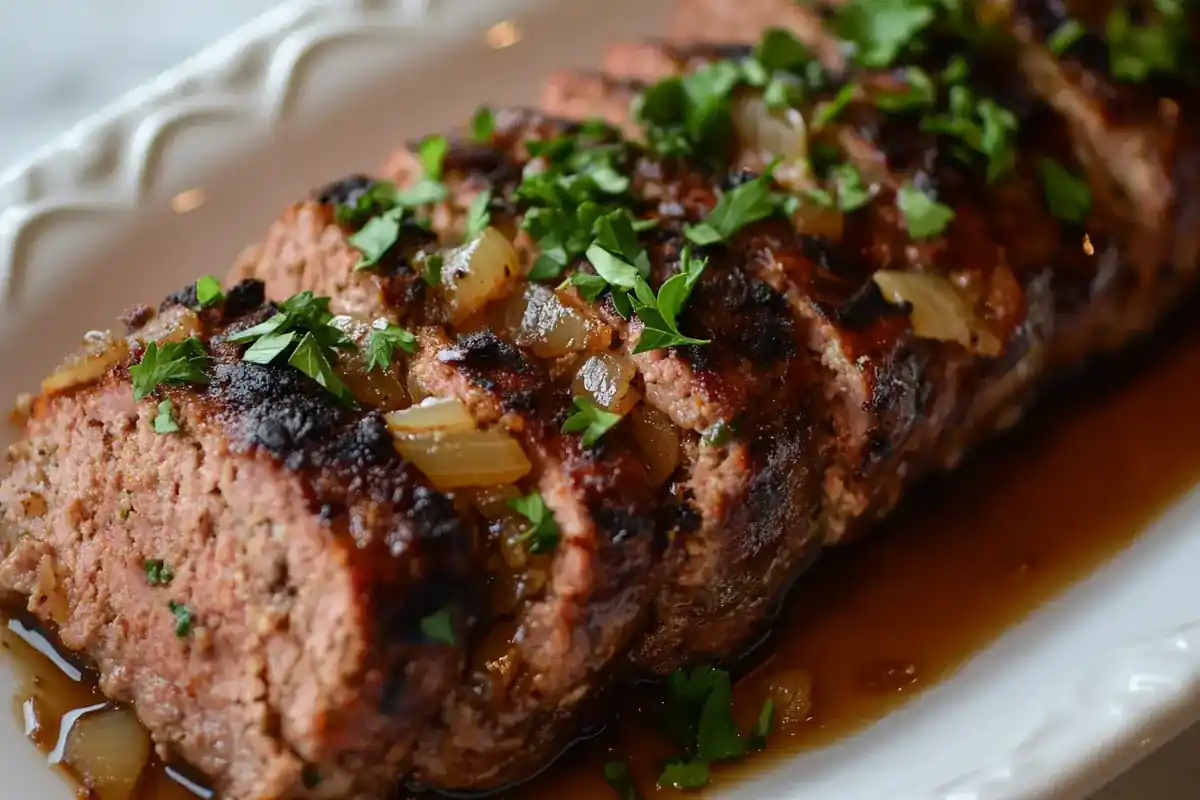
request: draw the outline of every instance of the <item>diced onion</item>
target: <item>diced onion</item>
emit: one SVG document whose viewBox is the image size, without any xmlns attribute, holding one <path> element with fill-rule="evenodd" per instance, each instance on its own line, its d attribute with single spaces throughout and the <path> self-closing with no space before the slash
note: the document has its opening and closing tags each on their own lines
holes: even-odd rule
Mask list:
<svg viewBox="0 0 1200 800">
<path fill-rule="evenodd" d="M 518 277 L 519 263 L 517 252 L 510 241 L 495 228 L 488 227 L 479 237 L 465 245 L 448 252 L 442 271 L 442 282 L 452 324 L 459 325 L 489 302 L 505 296 L 513 287 Z"/>
<path fill-rule="evenodd" d="M 631 415 L 633 432 L 645 459 L 649 479 L 653 485 L 661 484 L 670 477 L 679 464 L 681 453 L 681 440 L 679 430 L 663 412 L 644 404 L 634 409 Z"/>
<path fill-rule="evenodd" d="M 330 324 L 342 330 L 359 349 L 355 352 L 340 348 L 337 352 L 338 359 L 335 370 L 355 398 L 366 405 L 387 411 L 404 408 L 411 403 L 410 396 L 399 376 L 395 365 L 385 368 L 367 369 L 367 357 L 372 328 L 363 321 L 343 315 L 332 318 Z"/>
<path fill-rule="evenodd" d="M 798 234 L 823 237 L 836 241 L 843 238 L 845 218 L 843 212 L 835 206 L 826 206 L 812 200 L 801 197 L 801 202 L 792 217 L 792 222 Z"/>
<path fill-rule="evenodd" d="M 129 351 L 129 344 L 125 339 L 114 336 L 111 332 L 93 331 L 86 334 L 80 350 L 68 357 L 52 374 L 42 381 L 42 389 L 45 394 L 54 394 L 95 382 L 105 375 L 109 369 L 127 356 Z"/>
<path fill-rule="evenodd" d="M 465 405 L 458 399 L 446 399 L 428 398 L 419 404 L 403 410 L 389 413 L 385 417 L 388 426 L 394 433 L 411 435 L 470 431 L 475 429 L 475 422 Z"/>
<path fill-rule="evenodd" d="M 520 496 L 520 492 L 510 484 L 482 487 L 473 491 L 470 496 L 470 500 L 483 516 L 493 521 L 511 516 L 513 512 L 507 502 Z"/>
<path fill-rule="evenodd" d="M 581 396 L 589 398 L 597 405 L 610 411 L 622 414 L 631 409 L 638 399 L 637 391 L 631 391 L 630 383 L 636 373 L 635 365 L 628 358 L 607 352 L 589 356 L 583 363 L 572 384 L 572 394 L 577 397 Z"/>
<path fill-rule="evenodd" d="M 770 110 L 759 92 L 746 92 L 735 98 L 732 105 L 732 114 L 735 136 L 743 149 L 752 151 L 765 163 L 777 158 L 781 160 L 773 173 L 775 180 L 791 188 L 799 188 L 811 182 L 811 172 L 808 167 L 808 135 L 807 126 L 801 112 L 792 108 Z"/>
<path fill-rule="evenodd" d="M 996 356 L 1002 352 L 1002 342 L 978 318 L 963 293 L 947 280 L 939 276 L 925 273 L 882 270 L 874 273 L 873 278 L 885 298 L 893 304 L 909 303 L 912 309 L 910 318 L 914 333 L 919 337 L 959 343 L 979 355 Z"/>
<path fill-rule="evenodd" d="M 141 328 L 133 334 L 133 338 L 145 342 L 169 342 L 180 341 L 193 336 L 197 336 L 203 331 L 199 317 L 192 309 L 180 306 L 172 306 L 149 321 Z"/>
<path fill-rule="evenodd" d="M 397 451 L 426 475 L 437 489 L 444 491 L 467 487 L 487 486 L 514 482 L 531 472 L 531 464 L 518 442 L 506 433 L 498 430 L 470 430 L 445 433 L 430 433 L 412 436 L 394 434 L 394 440 Z"/>
<path fill-rule="evenodd" d="M 505 325 L 512 333 L 514 342 L 517 346 L 531 349 L 538 358 L 554 358 L 583 351 L 598 344 L 599 325 L 577 309 L 567 304 L 552 290 L 542 285 L 530 283 L 524 292 L 513 297 L 505 307 Z"/>
<path fill-rule="evenodd" d="M 102 800 L 130 800 L 150 755 L 152 741 L 131 708 L 125 707 L 104 709 L 83 715 L 76 720 L 68 735 L 64 758 L 91 791 L 89 796 Z"/>
</svg>

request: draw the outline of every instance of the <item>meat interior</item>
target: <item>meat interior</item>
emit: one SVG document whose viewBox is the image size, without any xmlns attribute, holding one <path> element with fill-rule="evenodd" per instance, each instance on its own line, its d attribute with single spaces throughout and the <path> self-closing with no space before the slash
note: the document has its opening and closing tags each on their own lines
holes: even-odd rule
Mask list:
<svg viewBox="0 0 1200 800">
<path fill-rule="evenodd" d="M 44 393 L 0 491 L 9 539 L 0 582 L 99 664 L 111 696 L 132 702 L 158 742 L 209 772 L 232 800 L 337 791 L 371 797 L 396 778 L 416 788 L 484 791 L 529 778 L 604 716 L 613 687 L 698 665 L 734 663 L 760 640 L 786 592 L 822 549 L 865 533 L 925 473 L 955 465 L 975 442 L 1016 422 L 1046 375 L 1144 333 L 1192 284 L 1197 262 L 1192 72 L 1186 54 L 1193 13 L 1134 4 L 978 3 L 959 14 L 934 10 L 904 38 L 870 39 L 871 0 L 803 7 L 788 0 L 682 0 L 673 37 L 612 47 L 598 72 L 563 71 L 548 79 L 539 109 L 481 109 L 468 127 L 399 149 L 374 176 L 352 175 L 291 206 L 238 261 L 224 282 L 287 307 L 301 292 L 327 298 L 335 326 L 359 346 L 330 357 L 353 402 L 330 400 L 333 382 L 289 362 L 255 365 L 237 333 L 272 316 L 252 302 L 188 311 L 214 363 L 206 384 L 155 390 L 182 409 L 182 436 L 156 433 L 153 402 L 132 400 L 129 369 L 152 337 L 136 324 L 119 359 L 70 390 Z M 153 557 L 179 564 L 169 588 L 201 621 L 189 637 L 175 635 L 177 616 L 138 572 Z M 1141 69 L 1110 35 L 1115 13 L 1133 26 L 1179 29 Z M 196 306 L 198 284 L 163 307 L 168 319 Z"/>
</svg>

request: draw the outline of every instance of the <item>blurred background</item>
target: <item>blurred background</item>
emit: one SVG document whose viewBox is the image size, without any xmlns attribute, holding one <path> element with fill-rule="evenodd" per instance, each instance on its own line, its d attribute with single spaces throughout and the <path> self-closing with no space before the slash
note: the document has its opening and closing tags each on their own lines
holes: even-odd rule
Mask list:
<svg viewBox="0 0 1200 800">
<path fill-rule="evenodd" d="M 0 0 L 0 169 L 139 84 L 193 54 L 231 30 L 277 4 L 275 0 Z M 1200 730 L 1200 726 L 1167 746 L 1093 800 L 1193 800 L 1200 797 Z"/>
</svg>

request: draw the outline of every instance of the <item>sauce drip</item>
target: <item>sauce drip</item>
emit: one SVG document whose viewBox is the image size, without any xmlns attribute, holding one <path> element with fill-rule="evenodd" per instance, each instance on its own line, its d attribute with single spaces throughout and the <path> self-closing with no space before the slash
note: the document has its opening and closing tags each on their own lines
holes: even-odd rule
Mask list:
<svg viewBox="0 0 1200 800">
<path fill-rule="evenodd" d="M 1047 401 L 1017 429 L 984 448 L 953 473 L 927 480 L 889 520 L 863 541 L 827 552 L 788 600 L 771 639 L 744 668 L 735 688 L 735 714 L 746 731 L 773 684 L 797 691 L 791 714 L 772 733 L 766 752 L 737 765 L 715 767 L 713 786 L 718 789 L 743 773 L 799 751 L 821 747 L 866 726 L 955 671 L 970 656 L 1063 589 L 1130 544 L 1167 506 L 1200 480 L 1200 414 L 1195 414 L 1194 399 L 1200 389 L 1200 321 L 1177 324 L 1142 352 L 1092 371 L 1090 378 L 1049 388 Z M 602 779 L 604 761 L 626 757 L 644 796 L 673 794 L 652 788 L 661 761 L 677 751 L 654 731 L 660 702 L 652 686 L 622 693 L 624 709 L 604 734 L 575 748 L 538 779 L 503 795 L 526 800 L 611 800 L 615 795 Z M 60 721 L 73 710 L 104 702 L 87 670 L 76 681 L 7 627 L 1 637 L 27 679 L 15 706 L 23 725 L 26 706 L 41 704 L 41 726 L 30 738 L 48 752 L 58 740 Z M 158 762 L 150 762 L 134 800 L 185 800 L 195 797 Z"/>
</svg>

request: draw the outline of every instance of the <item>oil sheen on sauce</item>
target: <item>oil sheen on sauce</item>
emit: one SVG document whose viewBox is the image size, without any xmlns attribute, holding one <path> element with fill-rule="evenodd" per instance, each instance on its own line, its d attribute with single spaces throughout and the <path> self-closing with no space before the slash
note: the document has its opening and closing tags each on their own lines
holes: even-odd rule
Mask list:
<svg viewBox="0 0 1200 800">
<path fill-rule="evenodd" d="M 821 747 L 873 722 L 948 675 L 1007 628 L 1130 543 L 1172 502 L 1200 480 L 1200 416 L 1194 409 L 1200 386 L 1200 323 L 1178 324 L 1133 356 L 1092 369 L 1090 376 L 1051 388 L 1045 402 L 1017 428 L 975 454 L 955 472 L 928 480 L 889 520 L 861 542 L 828 552 L 801 582 L 784 608 L 770 641 L 745 668 L 735 687 L 735 711 L 745 729 L 772 687 L 810 688 L 795 714 L 774 729 L 766 752 L 731 768 L 716 768 L 712 786 L 717 789 L 751 770 L 798 751 Z M 661 759 L 674 754 L 671 745 L 654 733 L 659 705 L 653 690 L 631 692 L 619 719 L 603 734 L 575 748 L 541 777 L 502 796 L 531 800 L 571 797 L 575 800 L 611 800 L 615 795 L 602 779 L 603 763 L 626 757 L 645 797 L 674 794 L 652 788 Z M 21 661 L 28 677 L 17 710 L 31 697 L 42 697 L 56 715 L 104 701 L 91 684 L 66 680 L 60 670 L 5 631 L 5 647 Z M 157 764 L 151 764 L 135 800 L 180 800 L 191 796 Z M 46 750 L 58 734 L 56 721 L 33 739 Z"/>
</svg>

